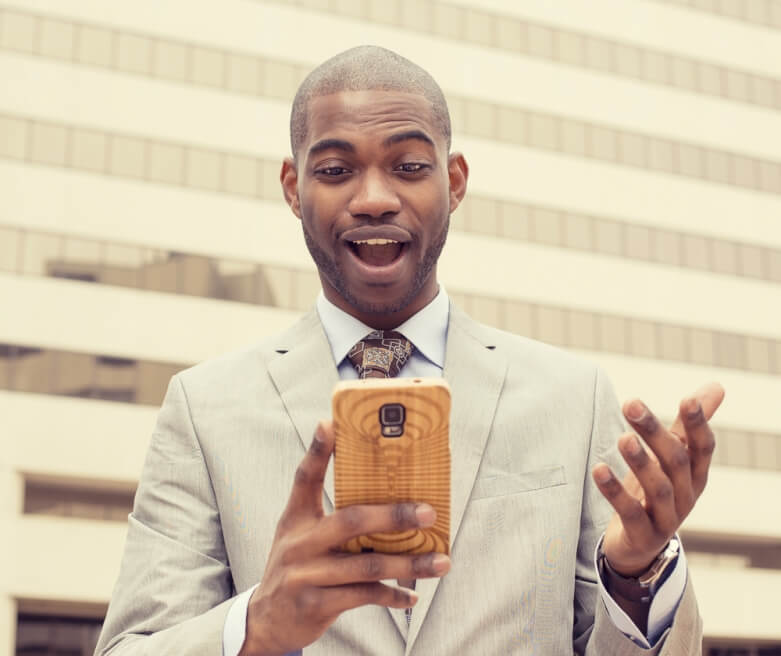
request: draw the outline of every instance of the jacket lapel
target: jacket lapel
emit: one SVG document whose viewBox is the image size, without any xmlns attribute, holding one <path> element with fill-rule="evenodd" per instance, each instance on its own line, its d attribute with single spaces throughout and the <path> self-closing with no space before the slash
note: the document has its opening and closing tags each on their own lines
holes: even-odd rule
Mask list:
<svg viewBox="0 0 781 656">
<path fill-rule="evenodd" d="M 450 424 L 451 462 L 451 549 L 455 545 L 461 523 L 481 461 L 505 378 L 507 361 L 494 350 L 494 345 L 479 325 L 451 304 L 448 331 L 444 377 L 450 386 L 452 403 Z M 410 653 L 437 590 L 440 579 L 419 579 L 415 588 L 420 598 L 413 610 L 407 641 L 406 654 Z"/>
<path fill-rule="evenodd" d="M 316 311 L 312 310 L 279 337 L 276 349 L 278 356 L 269 363 L 268 370 L 305 450 L 309 448 L 318 422 L 331 417 L 331 394 L 333 386 L 338 382 L 338 375 L 329 344 Z M 324 484 L 327 512 L 333 510 L 333 465 L 329 464 Z"/>
</svg>

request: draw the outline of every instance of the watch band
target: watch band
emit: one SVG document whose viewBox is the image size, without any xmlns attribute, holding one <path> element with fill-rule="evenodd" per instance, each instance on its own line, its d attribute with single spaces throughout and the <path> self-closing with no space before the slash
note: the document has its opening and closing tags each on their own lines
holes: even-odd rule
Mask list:
<svg viewBox="0 0 781 656">
<path fill-rule="evenodd" d="M 680 550 L 679 540 L 673 538 L 645 572 L 636 577 L 626 577 L 613 570 L 603 552 L 600 544 L 598 555 L 599 572 L 609 593 L 618 595 L 629 601 L 640 604 L 649 604 L 656 592 L 667 579 L 673 570 Z"/>
</svg>

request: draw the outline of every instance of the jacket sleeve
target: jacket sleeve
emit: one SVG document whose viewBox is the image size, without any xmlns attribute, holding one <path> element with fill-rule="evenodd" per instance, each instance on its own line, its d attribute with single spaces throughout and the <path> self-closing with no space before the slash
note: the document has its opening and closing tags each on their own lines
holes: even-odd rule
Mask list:
<svg viewBox="0 0 781 656">
<path fill-rule="evenodd" d="M 690 578 L 671 625 L 651 650 L 643 649 L 616 628 L 609 616 L 599 592 L 593 561 L 594 550 L 613 513 L 613 509 L 593 482 L 591 471 L 598 462 L 607 462 L 621 479 L 628 469 L 617 448 L 618 439 L 626 428 L 616 396 L 604 372 L 597 370 L 595 379 L 593 420 L 587 467 L 585 472 L 580 535 L 577 557 L 574 611 L 573 648 L 576 655 L 597 656 L 608 653 L 618 656 L 672 656 L 682 654 L 694 656 L 701 653 L 702 627 Z"/>
<path fill-rule="evenodd" d="M 96 656 L 133 656 L 142 654 L 192 656 L 222 654 L 222 633 L 233 590 L 213 488 L 191 418 L 184 387 L 176 375 L 170 382 L 151 441 L 128 523 L 128 531 L 120 571 L 96 650 Z"/>
</svg>

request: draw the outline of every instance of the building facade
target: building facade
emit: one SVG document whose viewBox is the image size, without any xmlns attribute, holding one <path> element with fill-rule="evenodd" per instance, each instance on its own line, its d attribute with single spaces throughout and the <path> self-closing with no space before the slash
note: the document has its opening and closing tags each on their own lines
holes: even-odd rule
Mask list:
<svg viewBox="0 0 781 656">
<path fill-rule="evenodd" d="M 278 331 L 310 307 L 320 287 L 297 222 L 283 202 L 277 175 L 288 148 L 289 106 L 298 84 L 313 66 L 346 47 L 367 43 L 389 47 L 423 65 L 443 86 L 453 117 L 454 148 L 464 152 L 472 168 L 467 200 L 455 214 L 439 277 L 456 303 L 483 322 L 575 351 L 606 368 L 622 399 L 638 395 L 670 420 L 681 398 L 712 378 L 723 382 L 728 397 L 714 420 L 718 442 L 710 483 L 683 531 L 711 655 L 781 655 L 781 630 L 774 594 L 781 585 L 781 426 L 775 404 L 781 401 L 781 0 L 226 0 L 218 3 L 181 0 L 2 0 L 0 6 L 0 523 L 0 654 L 91 654 L 117 572 L 129 508 L 159 403 L 173 372 Z"/>
</svg>

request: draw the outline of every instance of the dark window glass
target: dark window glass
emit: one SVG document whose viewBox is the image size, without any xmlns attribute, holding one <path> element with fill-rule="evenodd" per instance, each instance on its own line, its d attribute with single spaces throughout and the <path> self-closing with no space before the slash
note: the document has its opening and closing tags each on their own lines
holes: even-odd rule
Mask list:
<svg viewBox="0 0 781 656">
<path fill-rule="evenodd" d="M 103 619 L 37 616 L 20 614 L 18 618 L 16 642 L 16 656 L 93 656 Z"/>
<path fill-rule="evenodd" d="M 70 484 L 66 481 L 25 480 L 24 514 L 32 514 L 125 522 L 133 507 L 134 490 L 103 489 L 97 484 L 93 487 L 88 487 L 82 482 L 78 484 Z"/>
<path fill-rule="evenodd" d="M 49 394 L 131 403 L 158 405 L 162 402 L 170 378 L 186 366 L 180 364 L 139 361 L 127 358 L 38 348 L 0 343 L 0 388 L 30 393 Z"/>
</svg>

